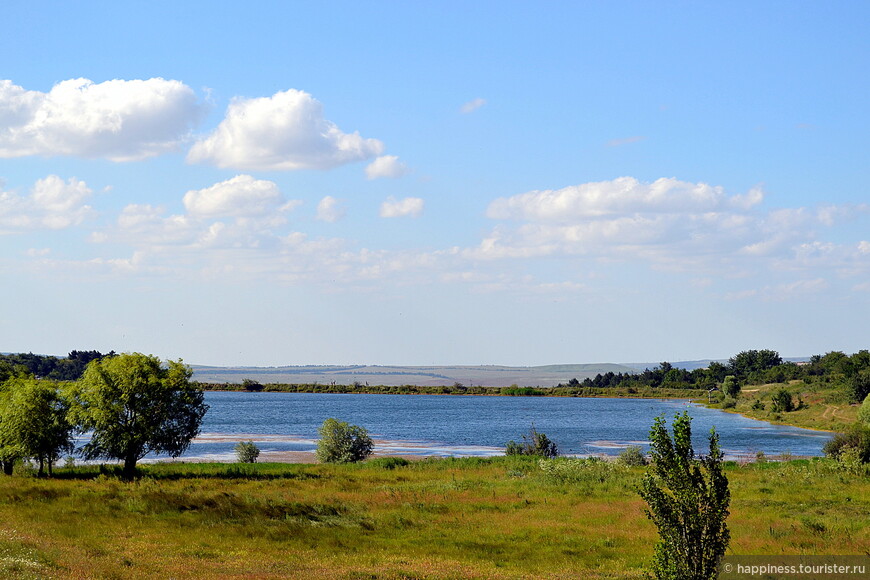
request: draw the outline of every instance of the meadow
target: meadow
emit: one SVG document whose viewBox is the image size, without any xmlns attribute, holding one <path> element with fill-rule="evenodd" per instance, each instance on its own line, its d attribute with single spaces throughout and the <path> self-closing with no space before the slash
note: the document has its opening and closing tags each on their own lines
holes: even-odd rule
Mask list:
<svg viewBox="0 0 870 580">
<path fill-rule="evenodd" d="M 641 578 L 657 536 L 635 489 L 645 469 L 608 462 L 561 458 L 542 463 L 530 457 L 406 460 L 399 458 L 380 458 L 348 465 L 162 463 L 141 466 L 139 480 L 122 482 L 115 467 L 87 466 L 59 468 L 53 478 L 37 478 L 25 470 L 0 479 L 0 576 L 14 578 L 385 578 Z M 820 459 L 725 465 L 732 493 L 730 554 L 867 554 L 870 543 L 870 476 L 848 472 L 830 460 Z"/>
</svg>

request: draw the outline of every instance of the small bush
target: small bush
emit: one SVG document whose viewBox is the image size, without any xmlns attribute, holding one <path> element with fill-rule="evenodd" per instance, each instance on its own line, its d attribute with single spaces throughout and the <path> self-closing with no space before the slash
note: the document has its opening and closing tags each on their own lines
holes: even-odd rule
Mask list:
<svg viewBox="0 0 870 580">
<path fill-rule="evenodd" d="M 870 426 L 857 423 L 851 426 L 846 432 L 836 434 L 833 439 L 827 442 L 823 448 L 823 450 L 826 456 L 839 460 L 844 453 L 849 453 L 850 460 L 858 460 L 862 463 L 870 463 Z"/>
<path fill-rule="evenodd" d="M 765 406 L 764 403 L 762 403 L 760 399 L 756 399 L 752 406 L 753 411 L 754 410 L 761 411 L 765 410 Z"/>
<path fill-rule="evenodd" d="M 722 402 L 721 407 L 721 408 L 725 409 L 732 408 L 736 407 L 737 402 L 736 399 L 735 399 L 730 396 L 726 396 Z"/>
<path fill-rule="evenodd" d="M 857 417 L 860 422 L 870 425 L 870 395 L 867 395 L 858 411 Z"/>
<path fill-rule="evenodd" d="M 785 388 L 780 388 L 773 394 L 772 398 L 773 406 L 772 410 L 777 413 L 793 411 L 795 408 L 792 396 Z"/>
<path fill-rule="evenodd" d="M 623 465 L 628 466 L 643 466 L 647 465 L 647 460 L 642 450 L 639 446 L 629 446 L 622 451 L 618 456 L 618 462 Z"/>
<path fill-rule="evenodd" d="M 549 439 L 546 434 L 538 432 L 533 425 L 528 434 L 523 434 L 523 443 L 518 443 L 512 440 L 507 443 L 505 455 L 526 455 L 550 458 L 558 456 L 558 449 L 556 443 Z"/>
<path fill-rule="evenodd" d="M 317 443 L 316 458 L 323 463 L 350 463 L 362 461 L 372 454 L 374 445 L 366 429 L 330 418 L 324 421 L 318 432 L 322 438 Z"/>
<path fill-rule="evenodd" d="M 260 449 L 251 441 L 245 442 L 241 441 L 234 447 L 239 463 L 256 463 L 258 457 L 260 453 Z"/>
</svg>

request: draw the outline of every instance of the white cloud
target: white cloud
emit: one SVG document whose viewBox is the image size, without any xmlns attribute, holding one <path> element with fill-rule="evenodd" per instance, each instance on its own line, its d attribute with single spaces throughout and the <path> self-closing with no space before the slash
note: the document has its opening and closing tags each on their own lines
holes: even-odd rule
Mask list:
<svg viewBox="0 0 870 580">
<path fill-rule="evenodd" d="M 399 161 L 398 156 L 387 155 L 378 157 L 365 168 L 366 175 L 368 179 L 386 178 L 397 178 L 406 174 L 408 170 L 405 164 Z"/>
<path fill-rule="evenodd" d="M 192 216 L 209 217 L 222 216 L 245 217 L 262 216 L 274 211 L 284 200 L 283 196 L 274 182 L 265 180 L 258 180 L 249 175 L 239 175 L 231 179 L 216 184 L 204 189 L 188 191 L 183 197 L 184 206 Z"/>
<path fill-rule="evenodd" d="M 761 209 L 764 193 L 757 187 L 742 195 L 728 195 L 721 187 L 666 179 L 644 184 L 628 176 L 611 181 L 583 184 L 556 190 L 535 191 L 494 200 L 486 211 L 489 218 L 508 221 L 497 225 L 476 247 L 461 252 L 469 259 L 524 259 L 563 256 L 605 261 L 636 262 L 659 270 L 688 271 L 706 277 L 777 271 L 807 271 L 823 268 L 843 276 L 855 276 L 870 269 L 870 265 L 860 261 L 861 246 L 829 244 L 818 239 L 818 229 L 835 222 L 846 213 L 842 207 L 827 207 L 815 212 L 805 208 Z"/>
<path fill-rule="evenodd" d="M 422 212 L 424 208 L 424 201 L 422 198 L 410 197 L 398 200 L 391 196 L 381 204 L 379 216 L 384 218 L 405 217 L 418 217 Z"/>
<path fill-rule="evenodd" d="M 660 213 L 673 212 L 706 212 L 715 211 L 722 208 L 726 199 L 722 188 L 701 183 L 695 184 L 668 178 L 659 179 L 648 185 L 630 177 L 622 177 L 612 181 L 588 183 L 556 190 L 534 191 L 506 198 L 499 198 L 492 202 L 487 211 L 487 216 L 494 219 L 515 219 L 552 222 L 571 221 L 582 218 L 622 214 L 628 212 Z"/>
<path fill-rule="evenodd" d="M 0 156 L 5 158 L 37 155 L 48 156 L 63 155 L 126 161 L 143 159 L 177 149 L 201 117 L 202 109 L 192 89 L 178 81 L 154 78 L 146 80 L 112 80 L 96 84 L 87 79 L 73 79 L 60 82 L 47 93 L 26 90 L 8 80 L 0 81 Z"/>
<path fill-rule="evenodd" d="M 482 98 L 476 98 L 472 100 L 465 103 L 461 106 L 460 111 L 464 114 L 468 114 L 480 108 L 485 105 L 487 101 Z"/>
<path fill-rule="evenodd" d="M 225 118 L 211 134 L 195 143 L 187 156 L 190 163 L 209 163 L 219 167 L 249 170 L 278 170 L 329 169 L 347 163 L 365 160 L 380 155 L 384 145 L 376 139 L 364 139 L 357 133 L 344 133 L 333 123 L 323 118 L 322 104 L 306 92 L 291 89 L 269 97 L 234 100 L 228 108 Z"/>
<path fill-rule="evenodd" d="M 341 201 L 331 196 L 326 196 L 317 204 L 316 215 L 318 220 L 329 222 L 335 222 L 344 217 L 346 213 L 346 211 L 341 202 Z"/>
<path fill-rule="evenodd" d="M 85 182 L 72 177 L 66 181 L 55 175 L 51 175 L 45 178 L 37 180 L 31 190 L 30 195 L 20 196 L 13 192 L 0 191 L 0 228 L 8 232 L 38 229 L 50 229 L 57 230 L 80 224 L 95 213 L 93 209 L 85 203 L 91 196 L 92 192 Z"/>
</svg>

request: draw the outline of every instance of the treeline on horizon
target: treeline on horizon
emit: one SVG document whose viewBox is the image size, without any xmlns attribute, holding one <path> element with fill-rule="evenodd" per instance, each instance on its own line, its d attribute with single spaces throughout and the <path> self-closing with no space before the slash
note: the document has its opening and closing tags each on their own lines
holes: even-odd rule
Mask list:
<svg viewBox="0 0 870 580">
<path fill-rule="evenodd" d="M 98 360 L 108 356 L 115 356 L 115 351 L 104 354 L 96 350 L 73 350 L 65 357 L 28 353 L 0 354 L 0 363 L 4 362 L 15 368 L 24 370 L 35 377 L 59 381 L 74 381 L 80 379 L 91 360 Z"/>
<path fill-rule="evenodd" d="M 458 382 L 452 385 L 436 386 L 403 385 L 393 386 L 362 384 L 358 382 L 342 385 L 334 383 L 262 384 L 246 378 L 242 383 L 199 383 L 204 390 L 213 390 L 348 393 L 500 395 L 509 396 L 578 396 L 652 394 L 663 397 L 693 395 L 690 391 L 708 391 L 720 387 L 729 375 L 741 385 L 780 383 L 801 380 L 809 384 L 824 384 L 841 391 L 849 402 L 859 402 L 870 393 L 870 351 L 865 349 L 851 355 L 836 351 L 814 356 L 806 363 L 785 362 L 775 350 L 743 350 L 724 363 L 713 361 L 705 368 L 689 370 L 663 362 L 653 368 L 635 373 L 599 373 L 593 378 L 573 379 L 552 387 L 507 386 L 501 387 L 466 386 Z M 79 379 L 90 361 L 116 355 L 114 351 L 104 354 L 95 350 L 73 350 L 65 357 L 25 353 L 0 355 L 0 361 L 22 369 L 36 377 L 60 381 L 74 381 Z"/>
<path fill-rule="evenodd" d="M 708 391 L 720 387 L 728 376 L 732 376 L 738 385 L 753 385 L 786 383 L 792 381 L 803 381 L 808 384 L 826 384 L 843 392 L 849 402 L 860 403 L 870 392 L 870 350 L 862 350 L 850 356 L 840 351 L 831 351 L 824 355 L 813 355 L 807 363 L 784 361 L 777 351 L 765 349 L 743 351 L 732 357 L 724 364 L 713 360 L 707 367 L 689 371 L 664 362 L 652 369 L 647 369 L 639 373 L 617 373 L 609 372 L 579 381 L 574 378 L 565 385 L 559 384 L 554 389 L 591 388 L 604 389 L 621 388 L 629 391 L 643 389 L 662 389 L 675 390 L 688 389 Z"/>
</svg>

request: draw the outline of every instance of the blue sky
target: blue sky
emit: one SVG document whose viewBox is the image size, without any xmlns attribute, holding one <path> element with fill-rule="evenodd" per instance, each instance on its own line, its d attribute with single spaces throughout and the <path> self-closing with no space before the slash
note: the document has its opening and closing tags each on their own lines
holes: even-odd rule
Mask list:
<svg viewBox="0 0 870 580">
<path fill-rule="evenodd" d="M 866 348 L 870 293 L 868 54 L 868 4 L 793 2 L 323 2 L 93 2 L 73 4 L 12 0 L 0 7 L 5 29 L 0 42 L 0 350 L 63 354 L 73 349 L 140 351 L 197 364 L 535 364 L 725 358 L 748 348 L 772 348 L 789 357 Z"/>
</svg>

